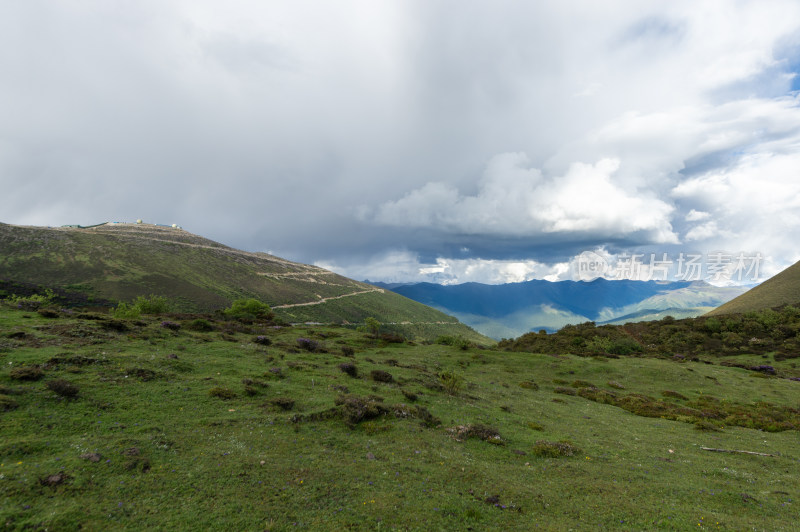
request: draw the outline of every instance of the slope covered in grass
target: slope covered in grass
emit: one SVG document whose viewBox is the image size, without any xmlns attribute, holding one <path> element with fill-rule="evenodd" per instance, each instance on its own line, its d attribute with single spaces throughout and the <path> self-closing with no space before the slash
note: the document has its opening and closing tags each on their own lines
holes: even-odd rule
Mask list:
<svg viewBox="0 0 800 532">
<path fill-rule="evenodd" d="M 110 224 L 87 228 L 57 228 L 23 227 L 0 224 L 0 280 L 71 290 L 99 300 L 129 301 L 138 296 L 154 294 L 167 297 L 182 311 L 207 311 L 227 307 L 234 299 L 256 298 L 272 306 L 277 313 L 289 321 L 342 322 L 358 323 L 370 315 L 382 322 L 413 324 L 435 330 L 433 334 L 460 334 L 477 340 L 482 337 L 446 314 L 390 292 L 343 277 L 318 267 L 296 263 L 263 253 L 254 253 L 237 250 L 176 228 L 143 224 Z"/>
<path fill-rule="evenodd" d="M 386 343 L 349 329 L 324 326 L 275 327 L 197 316 L 175 315 L 120 322 L 106 315 L 27 312 L 0 307 L 0 521 L 6 528 L 232 530 L 374 530 L 380 528 L 409 530 L 720 529 L 789 530 L 794 524 L 799 493 L 796 475 L 800 452 L 796 429 L 768 432 L 728 424 L 725 418 L 711 417 L 707 426 L 697 422 L 698 405 L 733 416 L 753 412 L 755 423 L 777 414 L 796 424 L 799 371 L 793 360 L 743 353 L 725 359 L 773 364 L 776 376 L 720 364 L 713 356 L 693 362 L 656 358 L 599 358 L 496 351 L 460 346 Z M 713 452 L 703 448 L 747 451 L 760 454 Z M 683 412 L 666 420 L 657 409 Z"/>
<path fill-rule="evenodd" d="M 748 312 L 785 305 L 792 305 L 800 303 L 800 261 L 776 275 L 739 296 L 711 311 L 708 316 Z"/>
</svg>

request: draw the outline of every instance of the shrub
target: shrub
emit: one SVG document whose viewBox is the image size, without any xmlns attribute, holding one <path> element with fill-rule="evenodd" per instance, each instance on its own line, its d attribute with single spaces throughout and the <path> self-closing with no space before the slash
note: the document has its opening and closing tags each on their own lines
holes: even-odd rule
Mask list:
<svg viewBox="0 0 800 532">
<path fill-rule="evenodd" d="M 467 350 L 471 345 L 469 341 L 460 336 L 440 335 L 434 342 L 441 345 L 446 345 L 458 348 L 462 350 Z"/>
<path fill-rule="evenodd" d="M 0 394 L 0 411 L 9 411 L 14 409 L 18 407 L 18 403 L 11 398 L 6 395 Z"/>
<path fill-rule="evenodd" d="M 753 366 L 748 369 L 770 375 L 775 375 L 776 371 L 774 367 L 770 365 L 760 365 L 756 366 Z"/>
<path fill-rule="evenodd" d="M 381 370 L 373 370 L 369 373 L 373 381 L 380 382 L 390 383 L 394 381 L 393 376 L 388 372 Z"/>
<path fill-rule="evenodd" d="M 667 397 L 673 398 L 681 400 L 687 400 L 688 398 L 682 394 L 679 394 L 681 393 L 670 390 L 666 390 L 662 392 L 662 396 Z"/>
<path fill-rule="evenodd" d="M 339 365 L 339 369 L 343 372 L 352 377 L 358 377 L 358 370 L 356 365 L 352 363 L 347 362 Z"/>
<path fill-rule="evenodd" d="M 343 355 L 349 357 L 353 357 L 355 353 L 355 349 L 351 346 L 342 346 L 341 351 Z"/>
<path fill-rule="evenodd" d="M 128 324 L 124 321 L 117 319 L 107 319 L 99 322 L 99 325 L 104 329 L 113 331 L 118 332 L 124 332 L 129 330 Z"/>
<path fill-rule="evenodd" d="M 373 317 L 367 317 L 365 320 L 365 327 L 367 331 L 373 338 L 377 337 L 379 331 L 382 324 L 378 320 Z"/>
<path fill-rule="evenodd" d="M 117 306 L 112 312 L 113 316 L 118 319 L 138 319 L 141 314 L 140 310 L 134 306 L 128 304 L 124 302 L 120 302 Z"/>
<path fill-rule="evenodd" d="M 545 427 L 541 424 L 536 422 L 528 422 L 528 427 L 533 430 L 540 431 L 544 431 Z"/>
<path fill-rule="evenodd" d="M 315 352 L 319 350 L 320 346 L 317 341 L 305 338 L 299 338 L 296 340 L 299 347 L 304 350 L 311 352 Z"/>
<path fill-rule="evenodd" d="M 402 343 L 406 341 L 405 337 L 399 334 L 395 333 L 385 333 L 380 333 L 379 338 L 385 342 L 390 343 Z"/>
<path fill-rule="evenodd" d="M 41 379 L 45 374 L 39 366 L 23 366 L 21 367 L 15 368 L 10 371 L 9 375 L 12 379 L 19 380 L 33 381 Z"/>
<path fill-rule="evenodd" d="M 632 353 L 638 353 L 643 351 L 643 346 L 635 340 L 631 338 L 623 338 L 612 342 L 607 351 L 608 353 L 618 355 L 628 355 Z"/>
<path fill-rule="evenodd" d="M 139 318 L 141 314 L 147 314 L 156 315 L 165 313 L 170 310 L 170 304 L 167 298 L 162 296 L 150 295 L 149 297 L 139 296 L 130 304 L 122 302 L 113 310 L 113 316 L 119 319 L 135 319 Z"/>
<path fill-rule="evenodd" d="M 40 309 L 37 311 L 40 316 L 47 318 L 51 318 L 51 319 L 59 317 L 59 313 L 55 310 L 47 308 L 43 308 L 45 309 Z"/>
<path fill-rule="evenodd" d="M 134 300 L 133 305 L 136 308 L 143 314 L 159 315 L 170 311 L 170 304 L 167 298 L 162 296 L 150 295 L 149 297 L 139 296 Z"/>
<path fill-rule="evenodd" d="M 259 319 L 267 320 L 273 318 L 274 314 L 268 305 L 257 300 L 251 298 L 249 299 L 240 299 L 233 302 L 231 306 L 223 311 L 226 316 L 233 319 L 248 319 L 252 320 Z"/>
<path fill-rule="evenodd" d="M 432 428 L 441 425 L 441 420 L 428 411 L 425 407 L 417 405 L 412 412 L 413 417 L 419 419 L 423 426 L 428 428 Z"/>
<path fill-rule="evenodd" d="M 534 390 L 534 391 L 539 390 L 539 388 L 538 384 L 532 381 L 524 381 L 519 384 L 519 386 L 523 388 Z"/>
<path fill-rule="evenodd" d="M 412 402 L 415 402 L 418 398 L 417 394 L 413 392 L 406 390 L 401 390 L 401 391 L 405 398 Z"/>
<path fill-rule="evenodd" d="M 170 321 L 162 321 L 161 323 L 161 327 L 164 328 L 176 331 L 180 329 L 181 325 L 178 323 Z"/>
<path fill-rule="evenodd" d="M 256 379 L 247 378 L 243 378 L 242 383 L 246 386 L 247 386 L 256 387 L 254 386 L 265 388 L 270 386 L 266 382 L 260 381 Z"/>
<path fill-rule="evenodd" d="M 696 430 L 710 432 L 708 431 L 717 432 L 721 431 L 720 427 L 715 424 L 708 421 L 703 420 L 699 420 L 694 423 L 694 427 Z"/>
<path fill-rule="evenodd" d="M 382 404 L 382 399 L 372 396 L 366 397 L 351 395 L 343 395 L 336 398 L 335 403 L 339 408 L 345 423 L 352 426 L 362 421 L 376 418 L 386 414 L 390 411 L 386 406 Z"/>
<path fill-rule="evenodd" d="M 209 390 L 209 395 L 212 397 L 216 397 L 225 400 L 232 399 L 236 397 L 236 393 L 231 390 L 227 388 L 221 387 L 215 387 Z"/>
<path fill-rule="evenodd" d="M 46 387 L 60 396 L 67 398 L 73 398 L 77 396 L 79 392 L 78 387 L 72 383 L 63 379 L 55 379 L 47 382 Z"/>
<path fill-rule="evenodd" d="M 561 457 L 570 457 L 580 452 L 580 449 L 576 447 L 573 443 L 568 440 L 563 440 L 556 442 L 542 440 L 535 442 L 532 452 L 535 456 L 556 458 Z"/>
<path fill-rule="evenodd" d="M 471 438 L 478 439 L 499 445 L 505 445 L 505 443 L 502 439 L 498 430 L 489 426 L 481 424 L 470 424 L 466 425 L 458 426 L 448 430 L 453 433 L 456 440 L 461 441 Z"/>
<path fill-rule="evenodd" d="M 271 399 L 268 403 L 282 410 L 287 411 L 291 410 L 294 406 L 296 402 L 292 399 L 287 397 L 279 397 Z"/>
<path fill-rule="evenodd" d="M 571 396 L 577 395 L 577 393 L 573 388 L 561 387 L 556 387 L 554 390 L 555 393 L 567 395 L 573 395 Z"/>
<path fill-rule="evenodd" d="M 444 372 L 439 375 L 439 381 L 446 392 L 451 395 L 455 395 L 459 393 L 463 386 L 464 382 L 464 378 L 451 372 Z"/>
<path fill-rule="evenodd" d="M 572 382 L 571 386 L 575 388 L 591 388 L 595 387 L 593 384 L 587 381 L 583 380 L 576 380 Z"/>
<path fill-rule="evenodd" d="M 204 319 L 195 319 L 187 325 L 188 329 L 199 332 L 210 332 L 214 330 L 214 328 L 210 322 Z"/>
<path fill-rule="evenodd" d="M 625 389 L 624 385 L 616 381 L 609 381 L 607 384 L 609 387 L 621 390 Z"/>
<path fill-rule="evenodd" d="M 253 337 L 253 342 L 259 345 L 268 346 L 272 345 L 272 341 L 269 337 L 261 335 L 259 335 L 254 338 Z"/>
</svg>

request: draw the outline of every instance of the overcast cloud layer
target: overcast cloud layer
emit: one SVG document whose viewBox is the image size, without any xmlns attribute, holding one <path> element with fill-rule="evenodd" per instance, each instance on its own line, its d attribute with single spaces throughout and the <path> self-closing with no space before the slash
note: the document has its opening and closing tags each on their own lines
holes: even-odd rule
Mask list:
<svg viewBox="0 0 800 532">
<path fill-rule="evenodd" d="M 132 2 L 29 0 L 0 5 L 0 221 L 15 224 L 54 225 L 136 220 L 172 224 L 236 247 L 326 266 L 355 278 L 387 281 L 488 282 L 575 278 L 580 252 L 592 251 L 612 263 L 627 255 L 741 253 L 763 255 L 760 276 L 771 275 L 800 259 L 800 78 L 800 4 L 796 1 L 613 2 L 307 1 L 142 1 Z"/>
</svg>

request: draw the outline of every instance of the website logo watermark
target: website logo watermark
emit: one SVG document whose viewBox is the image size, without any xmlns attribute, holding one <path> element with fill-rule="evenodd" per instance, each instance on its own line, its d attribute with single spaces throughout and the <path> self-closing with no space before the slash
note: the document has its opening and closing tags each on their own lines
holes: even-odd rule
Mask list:
<svg viewBox="0 0 800 532">
<path fill-rule="evenodd" d="M 684 253 L 672 254 L 664 253 L 605 255 L 592 251 L 583 251 L 575 260 L 577 278 L 586 282 L 599 278 L 612 280 L 671 281 L 704 281 L 714 284 L 758 282 L 764 257 L 760 252 L 743 252 L 733 253 L 716 251 L 709 253 Z"/>
</svg>

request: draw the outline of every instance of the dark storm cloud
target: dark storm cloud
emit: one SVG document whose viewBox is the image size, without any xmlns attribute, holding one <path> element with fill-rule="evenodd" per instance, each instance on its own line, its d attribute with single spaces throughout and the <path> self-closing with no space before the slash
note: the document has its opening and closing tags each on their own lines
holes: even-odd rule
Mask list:
<svg viewBox="0 0 800 532">
<path fill-rule="evenodd" d="M 795 205 L 800 115 L 795 97 L 798 6 L 793 2 L 748 2 L 726 5 L 560 2 L 298 2 L 157 2 L 113 3 L 33 0 L 0 5 L 0 222 L 45 225 L 138 219 L 179 224 L 191 231 L 245 249 L 271 251 L 295 260 L 325 264 L 352 276 L 426 278 L 427 273 L 449 268 L 449 279 L 500 280 L 565 275 L 563 265 L 583 249 L 623 250 L 650 246 L 761 247 L 783 266 L 797 257 L 780 242 L 800 228 Z"/>
</svg>

